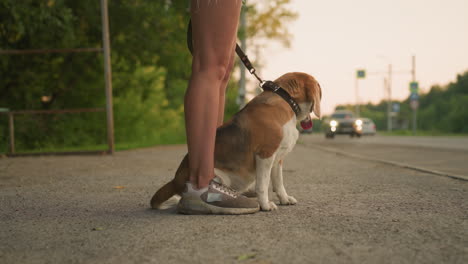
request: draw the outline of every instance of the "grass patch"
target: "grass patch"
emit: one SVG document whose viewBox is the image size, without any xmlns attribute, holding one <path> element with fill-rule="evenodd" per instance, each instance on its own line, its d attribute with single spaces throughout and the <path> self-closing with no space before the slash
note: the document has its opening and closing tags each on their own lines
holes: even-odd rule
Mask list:
<svg viewBox="0 0 468 264">
<path fill-rule="evenodd" d="M 182 144 L 186 143 L 186 141 L 184 133 L 178 133 L 172 134 L 161 135 L 161 137 L 135 142 L 116 142 L 115 147 L 116 151 L 120 151 L 141 148 L 152 147 L 160 145 Z M 66 152 L 95 151 L 108 151 L 108 144 L 96 144 L 94 145 L 70 146 L 51 146 L 43 147 L 35 149 L 18 149 L 14 152 L 17 154 L 32 154 L 43 153 Z M 8 153 L 4 150 L 0 151 L 0 155 L 4 155 Z"/>
</svg>

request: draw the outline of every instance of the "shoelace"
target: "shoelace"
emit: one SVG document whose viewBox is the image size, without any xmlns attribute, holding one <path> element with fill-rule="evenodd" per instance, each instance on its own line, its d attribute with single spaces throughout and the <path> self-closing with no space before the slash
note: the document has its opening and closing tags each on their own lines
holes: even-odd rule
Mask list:
<svg viewBox="0 0 468 264">
<path fill-rule="evenodd" d="M 212 186 L 217 190 L 235 198 L 239 195 L 237 191 L 233 189 L 218 182 L 214 181 L 212 181 Z"/>
</svg>

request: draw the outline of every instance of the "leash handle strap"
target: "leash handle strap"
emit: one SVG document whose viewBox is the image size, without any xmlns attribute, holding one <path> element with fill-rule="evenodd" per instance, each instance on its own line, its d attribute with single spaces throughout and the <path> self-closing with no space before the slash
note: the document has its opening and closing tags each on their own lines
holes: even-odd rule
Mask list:
<svg viewBox="0 0 468 264">
<path fill-rule="evenodd" d="M 264 81 L 264 80 L 259 77 L 256 73 L 256 69 L 253 66 L 248 57 L 243 51 L 240 46 L 236 43 L 236 52 L 238 56 L 244 65 L 252 75 L 254 75 L 259 82 L 260 82 L 260 87 Z"/>
</svg>

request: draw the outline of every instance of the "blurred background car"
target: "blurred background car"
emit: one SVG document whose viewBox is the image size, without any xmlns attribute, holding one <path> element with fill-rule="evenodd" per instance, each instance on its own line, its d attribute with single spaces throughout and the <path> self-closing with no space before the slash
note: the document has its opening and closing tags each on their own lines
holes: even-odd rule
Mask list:
<svg viewBox="0 0 468 264">
<path fill-rule="evenodd" d="M 367 118 L 360 118 L 362 121 L 362 135 L 375 135 L 376 133 L 376 126 L 374 122 L 371 119 Z"/>
<path fill-rule="evenodd" d="M 362 135 L 363 125 L 363 120 L 359 118 L 356 118 L 353 112 L 345 110 L 339 110 L 332 113 L 331 117 L 325 120 L 324 129 L 326 138 L 333 138 L 337 134 L 347 134 L 352 137 L 356 136 L 359 137 Z"/>
</svg>

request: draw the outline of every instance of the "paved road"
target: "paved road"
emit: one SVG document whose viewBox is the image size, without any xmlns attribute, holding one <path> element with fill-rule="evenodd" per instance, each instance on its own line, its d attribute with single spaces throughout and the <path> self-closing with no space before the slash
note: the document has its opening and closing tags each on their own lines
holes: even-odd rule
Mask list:
<svg viewBox="0 0 468 264">
<path fill-rule="evenodd" d="M 377 135 L 375 136 L 365 136 L 360 139 L 361 144 L 375 144 L 396 145 L 403 146 L 424 147 L 437 148 L 441 149 L 462 150 L 468 151 L 468 137 L 464 136 L 441 137 L 421 136 L 383 136 Z M 344 135 L 340 135 L 335 138 L 340 142 L 348 141 L 349 136 Z M 316 134 L 312 137 L 316 137 L 321 139 L 325 137 L 320 134 Z"/>
<path fill-rule="evenodd" d="M 172 205 L 167 210 L 149 210 L 148 202 L 154 191 L 172 177 L 178 162 L 185 152 L 185 146 L 171 146 L 121 152 L 113 156 L 31 157 L 0 159 L 0 258 L 2 263 L 468 263 L 468 182 L 368 161 L 363 161 L 321 150 L 312 144 L 318 137 L 304 135 L 285 163 L 285 184 L 290 194 L 296 197 L 299 203 L 294 206 L 281 206 L 278 211 L 244 216 L 188 216 L 176 214 Z"/>
<path fill-rule="evenodd" d="M 312 147 L 315 146 L 320 146 L 326 149 L 342 153 L 354 154 L 372 159 L 377 159 L 405 164 L 438 172 L 461 176 L 468 179 L 468 137 L 432 137 L 390 136 L 366 136 L 359 138 L 351 138 L 345 135 L 336 136 L 334 139 L 326 139 L 323 135 L 317 134 L 302 137 L 302 143 Z"/>
</svg>

